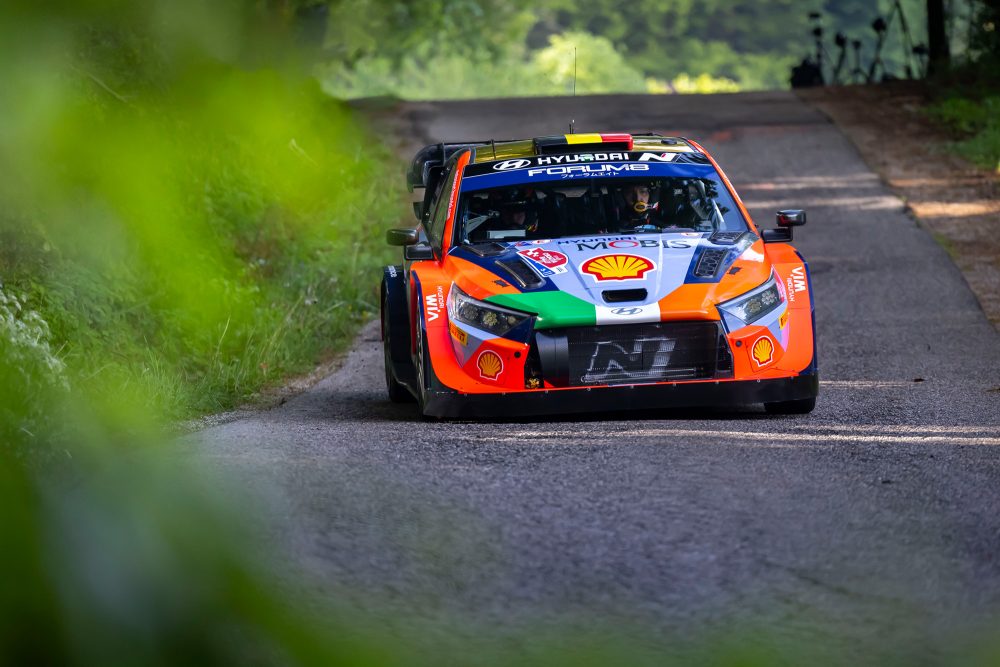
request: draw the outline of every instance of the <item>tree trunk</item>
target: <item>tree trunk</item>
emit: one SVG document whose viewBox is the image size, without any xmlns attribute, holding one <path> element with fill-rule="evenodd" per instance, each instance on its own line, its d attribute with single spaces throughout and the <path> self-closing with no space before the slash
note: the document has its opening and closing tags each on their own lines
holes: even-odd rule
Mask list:
<svg viewBox="0 0 1000 667">
<path fill-rule="evenodd" d="M 950 50 L 946 28 L 946 21 L 944 0 L 927 0 L 928 64 L 928 76 L 934 76 L 944 73 L 948 69 L 950 62 Z"/>
</svg>

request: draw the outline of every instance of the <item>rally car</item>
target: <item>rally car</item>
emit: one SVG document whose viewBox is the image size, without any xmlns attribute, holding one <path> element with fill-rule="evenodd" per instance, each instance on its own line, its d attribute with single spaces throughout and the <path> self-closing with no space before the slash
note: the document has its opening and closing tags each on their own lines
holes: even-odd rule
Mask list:
<svg viewBox="0 0 1000 667">
<path fill-rule="evenodd" d="M 385 267 L 381 288 L 381 322 L 387 392 L 392 401 L 416 400 L 425 416 L 459 419 L 616 410 L 761 404 L 771 413 L 806 413 L 813 410 L 818 390 L 812 292 L 808 266 L 792 244 L 792 228 L 807 221 L 803 210 L 778 211 L 776 229 L 758 229 L 715 160 L 695 141 L 652 134 L 571 134 L 522 140 L 435 144 L 418 151 L 407 176 L 410 189 L 424 196 L 414 204 L 417 226 L 387 231 L 387 242 L 403 247 L 403 263 Z"/>
</svg>

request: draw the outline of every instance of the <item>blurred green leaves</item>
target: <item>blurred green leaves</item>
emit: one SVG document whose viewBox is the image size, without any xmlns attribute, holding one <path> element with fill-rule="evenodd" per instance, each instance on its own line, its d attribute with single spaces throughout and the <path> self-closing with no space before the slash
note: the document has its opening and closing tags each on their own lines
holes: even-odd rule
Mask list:
<svg viewBox="0 0 1000 667">
<path fill-rule="evenodd" d="M 269 6 L 237 2 L 91 0 L 71 3 L 7 3 L 0 7 L 0 173 L 0 494 L 0 659 L 9 664 L 85 664 L 380 663 L 386 660 L 368 644 L 344 639 L 335 625 L 308 616 L 280 589 L 217 487 L 221 481 L 160 454 L 163 422 L 232 405 L 287 373 L 305 369 L 349 340 L 359 323 L 371 317 L 380 256 L 371 243 L 398 213 L 387 155 L 339 103 L 325 96 L 303 72 L 284 14 Z"/>
<path fill-rule="evenodd" d="M 8 5 L 1 20 L 4 122 L 0 137 L 0 169 L 10 176 L 0 188 L 0 230 L 7 248 L 0 278 L 48 323 L 63 360 L 96 402 L 120 406 L 134 399 L 172 417 L 230 406 L 284 373 L 304 370 L 341 345 L 374 308 L 373 298 L 356 275 L 374 271 L 380 256 L 366 249 L 400 211 L 388 185 L 387 152 L 360 129 L 348 112 L 303 74 L 291 43 L 293 32 L 281 12 L 244 3 L 135 3 L 108 0 L 62 8 Z M 278 54 L 263 68 L 258 48 Z"/>
</svg>

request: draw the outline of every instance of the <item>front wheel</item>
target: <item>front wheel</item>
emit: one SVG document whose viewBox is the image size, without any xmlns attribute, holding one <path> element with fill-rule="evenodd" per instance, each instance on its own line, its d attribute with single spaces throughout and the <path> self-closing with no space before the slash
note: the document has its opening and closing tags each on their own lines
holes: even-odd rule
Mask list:
<svg viewBox="0 0 1000 667">
<path fill-rule="evenodd" d="M 415 400 L 412 394 L 396 378 L 392 369 L 393 363 L 391 353 L 392 332 L 389 324 L 390 316 L 387 310 L 387 299 L 383 294 L 382 305 L 382 332 L 384 357 L 385 378 L 389 400 L 395 403 L 411 403 Z"/>
<path fill-rule="evenodd" d="M 764 403 L 765 411 L 769 414 L 782 414 L 786 415 L 801 414 L 808 414 L 814 410 L 816 402 L 816 396 L 810 398 L 777 402 Z"/>
</svg>

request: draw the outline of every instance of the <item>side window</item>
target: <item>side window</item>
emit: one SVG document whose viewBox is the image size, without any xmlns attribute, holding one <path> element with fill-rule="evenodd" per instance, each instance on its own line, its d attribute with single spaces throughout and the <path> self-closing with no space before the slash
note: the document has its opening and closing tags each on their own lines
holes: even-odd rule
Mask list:
<svg viewBox="0 0 1000 667">
<path fill-rule="evenodd" d="M 427 234 L 433 247 L 440 249 L 442 245 L 442 237 L 449 207 L 454 190 L 455 170 L 453 160 L 441 181 L 441 190 L 436 198 L 433 212 L 427 223 Z"/>
</svg>

